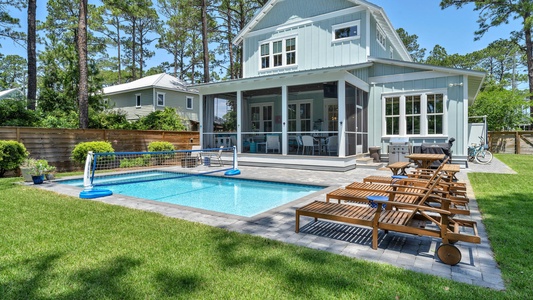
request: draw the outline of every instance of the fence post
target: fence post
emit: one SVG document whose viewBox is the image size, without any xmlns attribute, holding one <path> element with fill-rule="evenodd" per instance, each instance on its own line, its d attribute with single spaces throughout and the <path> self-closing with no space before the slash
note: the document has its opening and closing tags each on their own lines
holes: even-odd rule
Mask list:
<svg viewBox="0 0 533 300">
<path fill-rule="evenodd" d="M 521 152 L 520 141 L 521 143 L 520 139 L 520 135 L 518 131 L 516 131 L 515 134 L 515 149 L 516 147 L 515 152 L 516 154 L 520 154 Z"/>
</svg>

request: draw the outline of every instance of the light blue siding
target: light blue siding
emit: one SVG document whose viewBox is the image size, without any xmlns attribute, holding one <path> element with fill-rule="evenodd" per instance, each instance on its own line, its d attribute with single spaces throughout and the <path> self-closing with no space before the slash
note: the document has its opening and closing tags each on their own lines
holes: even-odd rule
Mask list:
<svg viewBox="0 0 533 300">
<path fill-rule="evenodd" d="M 322 21 L 317 22 L 296 28 L 257 35 L 252 34 L 244 40 L 245 58 L 245 77 L 251 77 L 289 72 L 303 70 L 307 70 L 353 64 L 367 61 L 364 26 L 366 22 L 366 13 L 362 12 L 356 13 Z M 260 54 L 259 49 L 262 42 L 280 38 L 295 36 L 297 40 L 296 53 L 297 66 L 264 70 L 260 70 Z M 338 24 L 350 22 L 360 20 L 360 28 L 361 38 L 342 42 L 332 43 L 332 26 Z"/>
<path fill-rule="evenodd" d="M 352 7 L 354 6 L 354 4 L 344 0 L 313 0 L 311 5 L 309 0 L 285 0 L 283 1 L 279 1 L 270 11 L 254 28 L 254 30 L 259 30 L 282 24 L 288 21 L 294 21 L 300 19 L 305 19 L 327 13 Z"/>
<path fill-rule="evenodd" d="M 446 89 L 446 92 L 448 100 L 445 105 L 447 110 L 447 135 L 440 137 L 409 137 L 414 146 L 423 143 L 446 143 L 450 137 L 455 137 L 456 141 L 452 149 L 454 154 L 458 156 L 465 155 L 466 146 L 460 137 L 464 136 L 465 124 L 465 105 L 463 97 L 464 87 L 460 86 L 449 87 L 450 83 L 462 82 L 463 76 L 448 76 L 446 77 L 431 78 L 416 80 L 411 80 L 392 82 L 372 86 L 369 95 L 369 116 L 375 116 L 369 118 L 369 146 L 382 146 L 382 153 L 387 153 L 388 138 L 383 138 L 382 133 L 382 126 L 383 110 L 382 95 L 385 93 L 403 93 Z M 399 68 L 392 66 L 386 66 L 396 74 Z M 381 69 L 378 73 L 382 76 L 392 74 L 386 74 L 381 72 L 384 68 L 379 68 Z M 415 71 L 414 69 L 404 68 L 404 71 Z M 370 72 L 376 73 L 377 70 L 373 67 Z M 377 65 L 375 67 L 384 67 Z"/>
</svg>

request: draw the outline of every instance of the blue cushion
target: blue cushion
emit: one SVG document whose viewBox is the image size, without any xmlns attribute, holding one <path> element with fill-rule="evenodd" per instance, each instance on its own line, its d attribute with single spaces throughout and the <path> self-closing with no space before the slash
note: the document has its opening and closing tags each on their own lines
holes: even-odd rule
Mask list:
<svg viewBox="0 0 533 300">
<path fill-rule="evenodd" d="M 373 195 L 365 197 L 369 200 L 369 207 L 376 209 L 378 206 L 378 204 L 373 201 L 388 201 L 389 198 L 385 196 Z M 386 204 L 382 204 L 382 209 L 384 209 L 386 208 Z"/>
</svg>

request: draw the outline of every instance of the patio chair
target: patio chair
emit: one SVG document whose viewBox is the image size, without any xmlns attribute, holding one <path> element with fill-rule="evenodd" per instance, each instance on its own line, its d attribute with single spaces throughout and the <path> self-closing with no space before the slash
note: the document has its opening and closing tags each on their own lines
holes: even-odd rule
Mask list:
<svg viewBox="0 0 533 300">
<path fill-rule="evenodd" d="M 308 135 L 304 135 L 306 136 L 301 136 L 302 140 L 303 147 L 303 151 L 302 154 L 305 154 L 305 150 L 310 147 L 311 147 L 312 153 L 313 156 L 315 153 L 315 148 L 319 146 L 315 143 L 315 139 L 312 136 Z"/>
<path fill-rule="evenodd" d="M 272 150 L 273 153 L 275 149 L 279 154 L 280 152 L 280 147 L 279 136 L 275 135 L 267 135 L 265 151 L 265 153 L 268 153 L 269 150 Z"/>
<path fill-rule="evenodd" d="M 296 136 L 297 145 L 297 149 L 296 154 L 298 154 L 301 146 L 302 150 L 302 155 L 303 153 L 303 145 L 302 138 L 299 134 L 298 136 Z"/>
<path fill-rule="evenodd" d="M 331 155 L 333 153 L 337 154 L 338 150 L 338 136 L 331 136 L 327 138 L 326 139 L 326 150 L 328 154 L 329 155 Z"/>
<path fill-rule="evenodd" d="M 213 159 L 216 159 L 220 166 L 223 166 L 223 163 L 221 157 L 224 146 L 220 146 L 219 151 L 211 154 L 209 157 L 212 165 Z"/>
<path fill-rule="evenodd" d="M 197 159 L 197 165 L 201 165 L 203 160 L 202 156 L 202 152 L 198 151 L 199 152 L 193 152 L 191 153 L 191 157 L 193 157 Z M 201 150 L 203 146 L 195 145 L 193 147 L 192 145 L 192 150 Z"/>
</svg>

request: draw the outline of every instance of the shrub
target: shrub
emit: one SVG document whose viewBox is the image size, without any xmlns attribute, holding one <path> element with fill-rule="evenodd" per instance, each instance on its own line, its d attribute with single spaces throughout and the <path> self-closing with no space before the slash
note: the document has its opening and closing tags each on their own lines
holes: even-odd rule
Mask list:
<svg viewBox="0 0 533 300">
<path fill-rule="evenodd" d="M 162 141 L 158 142 L 151 142 L 148 147 L 148 150 L 151 152 L 167 151 L 171 151 L 175 150 L 173 145 L 169 142 Z M 171 154 L 155 154 L 157 155 L 153 155 L 156 164 L 160 165 L 164 163 L 167 160 L 171 159 L 174 156 Z"/>
<path fill-rule="evenodd" d="M 120 163 L 120 168 L 139 167 L 149 166 L 151 161 L 151 156 L 149 155 L 142 155 L 141 157 L 133 158 L 130 159 L 126 158 L 121 160 Z"/>
<path fill-rule="evenodd" d="M 85 142 L 77 144 L 71 154 L 71 159 L 76 162 L 83 164 L 85 162 L 88 152 L 91 151 L 95 153 L 114 152 L 111 143 L 103 141 L 97 141 L 93 142 Z"/>
<path fill-rule="evenodd" d="M 29 154 L 23 144 L 16 141 L 10 141 L 0 140 L 0 177 L 4 177 L 3 176 L 7 171 L 17 169 L 23 162 L 27 158 Z"/>
<path fill-rule="evenodd" d="M 169 130 L 182 131 L 186 130 L 186 126 L 183 124 L 183 120 L 178 113 L 174 108 L 167 107 L 163 110 L 157 110 L 151 113 L 146 116 L 140 118 L 135 124 L 136 128 L 140 130 Z"/>
<path fill-rule="evenodd" d="M 0 102 L 0 126 L 34 126 L 38 124 L 39 118 L 38 114 L 32 110 L 26 109 L 26 101 L 18 99 L 3 99 Z"/>
<path fill-rule="evenodd" d="M 148 146 L 148 151 L 152 152 L 165 151 L 170 151 L 175 150 L 175 149 L 172 143 L 163 141 L 157 141 L 155 142 L 151 142 Z"/>
</svg>

